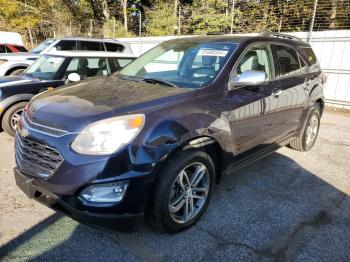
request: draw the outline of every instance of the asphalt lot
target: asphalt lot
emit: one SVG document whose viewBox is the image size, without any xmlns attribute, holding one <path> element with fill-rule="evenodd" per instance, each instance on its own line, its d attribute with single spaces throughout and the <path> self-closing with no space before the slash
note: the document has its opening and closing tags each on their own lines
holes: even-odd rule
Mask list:
<svg viewBox="0 0 350 262">
<path fill-rule="evenodd" d="M 323 116 L 319 139 L 311 152 L 303 153 L 284 148 L 237 173 L 224 177 L 222 183 L 214 190 L 214 195 L 207 211 L 199 222 L 193 228 L 175 235 L 160 234 L 147 226 L 142 226 L 139 232 L 131 233 L 116 233 L 103 231 L 79 223 L 30 200 L 15 186 L 12 170 L 14 164 L 13 153 L 13 139 L 3 133 L 0 134 L 0 260 L 5 261 L 95 261 L 199 261 L 227 260 L 232 261 L 350 261 L 350 160 L 350 114 L 327 112 Z"/>
</svg>

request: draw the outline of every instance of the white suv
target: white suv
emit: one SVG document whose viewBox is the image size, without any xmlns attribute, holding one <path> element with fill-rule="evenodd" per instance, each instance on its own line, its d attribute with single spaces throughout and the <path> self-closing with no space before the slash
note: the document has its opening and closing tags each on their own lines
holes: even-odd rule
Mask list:
<svg viewBox="0 0 350 262">
<path fill-rule="evenodd" d="M 73 38 L 69 38 L 57 39 L 48 39 L 40 44 L 35 48 L 29 52 L 21 53 L 8 54 L 4 54 L 0 55 L 0 76 L 15 75 L 19 74 L 36 60 L 40 55 L 52 52 L 59 51 L 67 51 L 78 50 L 82 51 L 119 52 L 128 55 L 133 55 L 131 48 L 128 43 L 123 43 L 119 41 L 111 39 L 104 39 L 82 38 Z"/>
</svg>

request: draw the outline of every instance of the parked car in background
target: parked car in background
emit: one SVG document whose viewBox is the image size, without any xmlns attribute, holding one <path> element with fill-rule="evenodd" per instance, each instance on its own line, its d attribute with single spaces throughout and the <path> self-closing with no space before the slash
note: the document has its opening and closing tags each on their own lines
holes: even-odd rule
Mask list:
<svg viewBox="0 0 350 262">
<path fill-rule="evenodd" d="M 5 77 L 0 77 L 0 121 L 1 125 L 0 130 L 4 130 L 9 134 L 14 136 L 18 121 L 27 102 L 35 95 L 41 92 L 61 86 L 70 81 L 76 81 L 83 80 L 98 76 L 106 76 L 118 71 L 133 60 L 133 56 L 121 53 L 109 52 L 91 52 L 77 51 L 73 52 L 69 51 L 58 51 L 43 55 L 37 60 L 19 76 Z"/>
<path fill-rule="evenodd" d="M 324 105 L 323 89 L 324 77 L 310 45 L 298 39 L 278 34 L 270 34 L 262 36 L 210 36 L 170 40 L 159 45 L 138 58 L 116 74 L 108 78 L 94 80 L 51 92 L 40 94 L 30 101 L 19 123 L 16 138 L 16 166 L 14 172 L 17 185 L 30 197 L 86 223 L 96 223 L 103 226 L 123 227 L 142 220 L 145 212 L 157 228 L 172 232 L 178 232 L 192 226 L 206 210 L 216 182 L 220 181 L 222 174 L 231 173 L 273 152 L 282 146 L 289 145 L 298 151 L 309 151 L 313 146 L 317 137 Z"/>
<path fill-rule="evenodd" d="M 28 52 L 24 46 L 17 45 L 13 44 L 0 43 L 0 53 L 15 53 L 24 52 Z"/>
<path fill-rule="evenodd" d="M 48 39 L 43 42 L 29 52 L 16 54 L 0 54 L 0 76 L 14 75 L 18 75 L 22 72 L 37 59 L 40 55 L 52 52 L 59 51 L 72 51 L 76 50 L 81 51 L 108 52 L 125 53 L 123 54 L 133 55 L 129 44 L 123 43 L 119 41 L 111 39 L 78 38 L 69 37 L 61 39 Z"/>
<path fill-rule="evenodd" d="M 19 46 L 24 46 L 21 34 L 14 32 L 12 32 L 0 31 L 0 42 L 3 44 L 11 44 Z"/>
</svg>

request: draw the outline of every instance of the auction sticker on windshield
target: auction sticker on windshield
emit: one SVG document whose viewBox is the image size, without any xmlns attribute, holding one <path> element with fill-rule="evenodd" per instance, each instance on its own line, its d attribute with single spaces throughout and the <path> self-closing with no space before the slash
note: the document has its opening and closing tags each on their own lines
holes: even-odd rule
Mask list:
<svg viewBox="0 0 350 262">
<path fill-rule="evenodd" d="M 208 49 L 201 49 L 200 51 L 199 49 L 198 56 L 208 56 L 225 57 L 227 55 L 228 51 L 224 50 Z"/>
</svg>

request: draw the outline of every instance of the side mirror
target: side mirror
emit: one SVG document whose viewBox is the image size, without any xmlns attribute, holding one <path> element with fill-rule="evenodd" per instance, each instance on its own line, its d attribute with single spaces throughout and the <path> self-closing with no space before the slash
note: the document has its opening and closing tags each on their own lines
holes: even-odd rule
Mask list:
<svg viewBox="0 0 350 262">
<path fill-rule="evenodd" d="M 80 75 L 76 73 L 70 73 L 68 76 L 68 81 L 71 82 L 79 82 L 81 79 Z"/>
<path fill-rule="evenodd" d="M 248 71 L 244 71 L 240 76 L 235 78 L 230 84 L 230 89 L 232 89 L 236 87 L 245 86 L 253 86 L 263 84 L 266 80 L 266 76 L 265 72 L 252 70 L 246 70 Z"/>
</svg>

